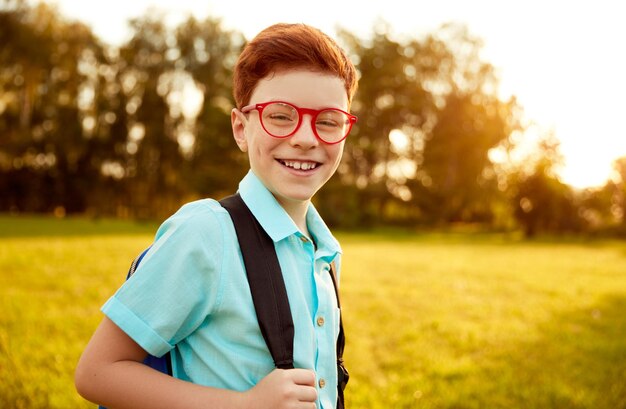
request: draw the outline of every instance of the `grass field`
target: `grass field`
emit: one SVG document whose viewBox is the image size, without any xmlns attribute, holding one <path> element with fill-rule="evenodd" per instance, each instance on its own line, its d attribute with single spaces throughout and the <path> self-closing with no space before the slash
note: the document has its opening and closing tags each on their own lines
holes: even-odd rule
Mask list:
<svg viewBox="0 0 626 409">
<path fill-rule="evenodd" d="M 342 292 L 347 339 L 346 361 L 352 374 L 347 393 L 348 409 L 445 408 L 533 408 L 615 409 L 626 408 L 626 242 L 568 240 L 527 242 L 502 236 L 473 234 L 339 233 L 344 249 Z M 99 307 L 122 281 L 131 259 L 150 242 L 156 226 L 121 222 L 0 216 L 0 408 L 93 408 L 73 391 L 73 369 L 80 354 L 101 317 Z"/>
</svg>

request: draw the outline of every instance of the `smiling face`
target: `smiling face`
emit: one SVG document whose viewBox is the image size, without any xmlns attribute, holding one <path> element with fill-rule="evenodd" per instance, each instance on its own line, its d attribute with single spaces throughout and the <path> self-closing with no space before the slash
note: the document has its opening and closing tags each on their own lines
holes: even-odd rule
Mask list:
<svg viewBox="0 0 626 409">
<path fill-rule="evenodd" d="M 303 116 L 303 124 L 291 137 L 279 139 L 271 136 L 262 128 L 258 111 L 253 110 L 246 114 L 234 108 L 231 118 L 234 137 L 240 149 L 248 153 L 250 165 L 253 172 L 273 194 L 281 205 L 287 210 L 296 206 L 307 205 L 314 194 L 327 182 L 337 169 L 343 152 L 344 142 L 330 145 L 318 140 L 311 127 L 311 116 L 307 114 Z M 329 108 L 348 109 L 348 99 L 344 84 L 341 79 L 335 76 L 303 70 L 294 70 L 275 73 L 258 82 L 250 100 L 250 105 L 272 101 L 286 101 L 299 107 L 316 109 Z"/>
</svg>

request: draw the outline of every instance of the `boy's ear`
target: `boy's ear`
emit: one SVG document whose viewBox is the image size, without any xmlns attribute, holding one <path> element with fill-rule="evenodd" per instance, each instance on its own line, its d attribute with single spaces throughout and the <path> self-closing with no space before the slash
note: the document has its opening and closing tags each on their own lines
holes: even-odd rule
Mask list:
<svg viewBox="0 0 626 409">
<path fill-rule="evenodd" d="M 247 121 L 247 119 L 243 113 L 236 108 L 231 109 L 231 124 L 232 128 L 233 136 L 239 148 L 243 152 L 247 152 L 248 147 L 245 132 L 245 128 Z"/>
</svg>

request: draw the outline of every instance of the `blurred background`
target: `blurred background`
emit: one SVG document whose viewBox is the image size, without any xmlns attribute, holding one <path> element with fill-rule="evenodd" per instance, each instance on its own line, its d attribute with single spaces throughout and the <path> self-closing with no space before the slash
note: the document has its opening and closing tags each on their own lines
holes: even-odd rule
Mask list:
<svg viewBox="0 0 626 409">
<path fill-rule="evenodd" d="M 186 201 L 206 196 L 219 197 L 231 193 L 248 166 L 230 138 L 231 69 L 243 44 L 263 27 L 278 21 L 303 22 L 317 26 L 335 37 L 348 51 L 361 75 L 360 86 L 352 111 L 361 118 L 348 140 L 339 173 L 315 200 L 330 225 L 347 228 L 381 225 L 440 226 L 463 223 L 494 229 L 521 229 L 529 236 L 539 232 L 622 233 L 626 230 L 626 134 L 623 119 L 626 68 L 617 47 L 626 34 L 612 2 L 575 2 L 564 9 L 539 2 L 459 2 L 415 3 L 409 12 L 403 2 L 318 2 L 304 8 L 276 1 L 251 3 L 178 1 L 92 2 L 1 0 L 0 17 L 0 212 L 161 219 Z"/>
</svg>

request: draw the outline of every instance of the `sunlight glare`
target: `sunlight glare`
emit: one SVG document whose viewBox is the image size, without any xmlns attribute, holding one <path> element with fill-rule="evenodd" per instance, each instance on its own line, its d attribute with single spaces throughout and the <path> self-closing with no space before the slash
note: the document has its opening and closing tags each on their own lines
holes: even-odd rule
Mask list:
<svg viewBox="0 0 626 409">
<path fill-rule="evenodd" d="M 483 41 L 482 58 L 496 68 L 501 81 L 500 94 L 503 100 L 515 95 L 525 111 L 525 118 L 544 129 L 554 130 L 566 160 L 566 166 L 561 174 L 563 181 L 577 187 L 602 185 L 610 176 L 612 160 L 626 155 L 626 134 L 623 97 L 626 93 L 626 59 L 621 56 L 626 32 L 618 2 L 604 0 L 584 1 L 569 3 L 565 14 L 561 3 L 537 0 L 515 3 L 480 0 L 469 2 L 445 0 L 422 7 L 419 13 L 407 13 L 406 3 L 396 0 L 369 2 L 318 0 L 315 7 L 295 7 L 276 0 L 261 2 L 230 2 L 183 0 L 139 0 L 124 3 L 124 7 L 111 7 L 109 3 L 89 2 L 78 0 L 57 0 L 48 2 L 57 4 L 62 13 L 90 24 L 98 36 L 112 44 L 120 44 L 129 38 L 127 19 L 143 15 L 150 6 L 163 11 L 166 24 L 176 24 L 192 14 L 200 20 L 209 16 L 221 18 L 225 28 L 240 31 L 248 40 L 267 25 L 279 22 L 299 22 L 311 24 L 334 36 L 340 27 L 362 38 L 367 38 L 376 28 L 387 27 L 393 39 L 420 38 L 448 22 L 465 23 L 471 35 Z M 395 136 L 390 135 L 398 149 L 403 143 Z M 192 111 L 195 104 L 189 103 L 188 110 Z"/>
</svg>

